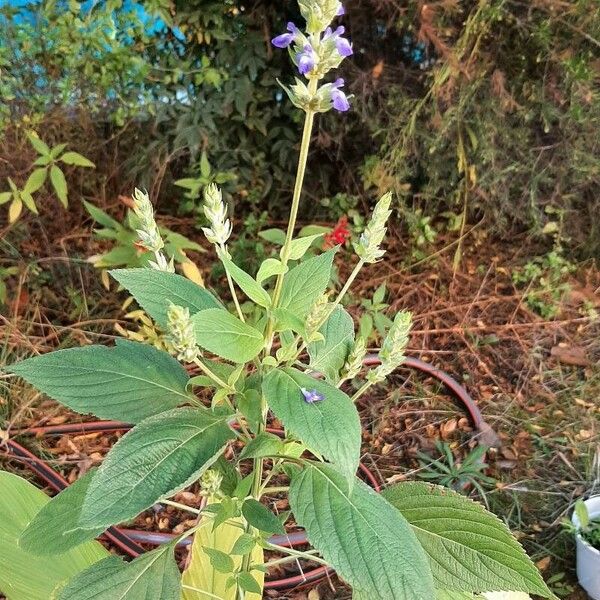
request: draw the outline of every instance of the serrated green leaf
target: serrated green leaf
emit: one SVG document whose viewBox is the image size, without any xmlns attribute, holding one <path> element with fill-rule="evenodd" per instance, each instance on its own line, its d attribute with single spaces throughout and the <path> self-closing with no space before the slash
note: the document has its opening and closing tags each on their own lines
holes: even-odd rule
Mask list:
<svg viewBox="0 0 600 600">
<path fill-rule="evenodd" d="M 66 148 L 67 144 L 65 143 L 60 143 L 53 147 L 50 152 L 50 157 L 54 159 L 55 158 L 59 156 L 62 151 Z"/>
<path fill-rule="evenodd" d="M 111 217 L 104 211 L 90 202 L 83 200 L 83 203 L 86 209 L 95 222 L 107 228 L 117 230 L 121 229 L 121 224 L 116 220 Z"/>
<path fill-rule="evenodd" d="M 250 573 L 246 572 L 242 572 L 237 576 L 238 586 L 246 592 L 257 594 L 261 594 L 262 589 L 256 580 Z"/>
<path fill-rule="evenodd" d="M 49 556 L 63 553 L 103 533 L 104 526 L 93 530 L 86 530 L 76 529 L 84 499 L 95 469 L 88 472 L 53 498 L 41 509 L 23 532 L 19 540 L 20 547 L 32 554 L 42 556 Z"/>
<path fill-rule="evenodd" d="M 142 555 L 129 563 L 115 557 L 110 557 L 94 565 L 71 580 L 58 596 L 58 600 L 158 600 L 179 600 L 181 591 L 180 574 L 173 555 L 173 547 L 169 544 Z"/>
<path fill-rule="evenodd" d="M 289 270 L 288 267 L 283 265 L 278 259 L 272 258 L 267 258 L 262 262 L 256 275 L 256 279 L 259 284 L 273 276 L 285 273 Z"/>
<path fill-rule="evenodd" d="M 211 566 L 220 573 L 232 574 L 234 567 L 234 563 L 232 558 L 226 553 L 215 548 L 206 547 L 202 549 L 209 557 Z"/>
<path fill-rule="evenodd" d="M 26 480 L 11 473 L 0 471 L 0 558 L 0 594 L 4 594 L 8 600 L 48 600 L 56 586 L 97 562 L 108 556 L 108 551 L 95 541 L 85 543 L 60 555 L 39 557 L 29 553 L 19 546 L 18 541 L 26 527 L 50 501 L 46 495 Z"/>
<path fill-rule="evenodd" d="M 37 207 L 34 200 L 32 196 L 29 192 L 25 190 L 21 190 L 20 195 L 24 205 L 32 212 L 39 215 Z"/>
<path fill-rule="evenodd" d="M 140 306 L 162 327 L 166 327 L 168 322 L 167 313 L 170 303 L 189 309 L 191 315 L 203 310 L 211 308 L 220 308 L 221 306 L 217 299 L 209 292 L 188 279 L 177 274 L 146 268 L 139 268 L 135 269 L 122 269 L 110 271 L 111 276 L 133 295 Z"/>
<path fill-rule="evenodd" d="M 342 306 L 337 306 L 319 331 L 324 337 L 323 341 L 312 342 L 308 344 L 308 351 L 310 358 L 310 368 L 325 375 L 328 381 L 335 384 L 339 381 L 339 375 L 353 346 L 354 338 L 354 323 L 352 318 Z"/>
<path fill-rule="evenodd" d="M 265 506 L 253 498 L 248 498 L 242 506 L 242 514 L 248 523 L 260 531 L 268 533 L 272 533 L 285 534 L 285 529 L 275 515 Z"/>
<path fill-rule="evenodd" d="M 309 259 L 301 263 L 289 271 L 284 278 L 280 303 L 281 308 L 287 309 L 301 318 L 305 317 L 315 302 L 324 292 L 329 282 L 335 250 L 331 250 L 318 256 Z"/>
<path fill-rule="evenodd" d="M 39 190 L 43 185 L 46 179 L 47 175 L 47 168 L 38 168 L 33 171 L 30 175 L 24 187 L 24 191 L 25 191 L 31 194 Z"/>
<path fill-rule="evenodd" d="M 67 151 L 60 157 L 60 161 L 68 165 L 73 165 L 86 168 L 95 168 L 95 164 L 91 161 L 85 157 L 78 153 L 73 151 Z"/>
<path fill-rule="evenodd" d="M 192 318 L 197 342 L 199 346 L 221 357 L 236 363 L 245 363 L 256 357 L 263 348 L 264 341 L 261 332 L 246 323 L 244 323 L 227 311 L 220 309 L 208 309 L 197 313 Z"/>
<path fill-rule="evenodd" d="M 282 453 L 284 448 L 284 442 L 277 436 L 267 432 L 261 432 L 246 445 L 240 454 L 239 459 L 240 460 L 251 458 L 277 455 Z"/>
<path fill-rule="evenodd" d="M 247 296 L 257 304 L 265 308 L 269 307 L 271 303 L 271 299 L 269 295 L 260 285 L 257 281 L 231 261 L 227 256 L 221 255 L 220 257 L 226 269 L 230 274 L 233 279 Z"/>
<path fill-rule="evenodd" d="M 103 419 L 114 419 L 134 423 L 189 401 L 191 397 L 186 390 L 188 379 L 185 369 L 170 355 L 151 346 L 126 340 L 119 340 L 114 348 L 98 345 L 61 350 L 30 358 L 5 368 L 7 372 L 16 374 L 50 397 L 77 412 L 84 414 L 93 414 Z"/>
<path fill-rule="evenodd" d="M 243 533 L 236 541 L 231 550 L 231 554 L 236 555 L 244 555 L 250 553 L 256 545 L 256 541 L 252 535 L 245 533 Z"/>
<path fill-rule="evenodd" d="M 68 189 L 66 180 L 64 174 L 60 168 L 53 164 L 50 169 L 50 179 L 54 189 L 60 201 L 66 209 L 68 205 Z"/>
<path fill-rule="evenodd" d="M 309 541 L 350 585 L 361 592 L 364 599 L 376 598 L 380 600 L 432 600 L 435 596 L 433 581 L 427 557 L 403 516 L 383 498 L 357 478 L 350 490 L 346 478 L 330 466 L 322 463 L 306 463 L 303 469 L 293 469 L 290 490 L 290 505 L 298 524 L 305 528 Z"/>
<path fill-rule="evenodd" d="M 227 444 L 235 435 L 227 425 L 228 416 L 214 414 L 204 409 L 186 407 L 164 412 L 144 420 L 125 435 L 115 444 L 92 479 L 81 512 L 79 526 L 85 529 L 107 526 L 132 518 L 164 496 L 171 495 L 195 479 L 217 459 Z"/>
<path fill-rule="evenodd" d="M 306 237 L 300 237 L 292 240 L 290 244 L 289 259 L 292 260 L 298 260 L 302 258 L 316 239 L 322 237 L 323 233 L 317 233 L 319 234 L 304 236 Z"/>
<path fill-rule="evenodd" d="M 544 597 L 553 597 L 535 566 L 505 525 L 494 515 L 478 504 L 453 491 L 441 487 L 419 482 L 405 482 L 386 489 L 383 493 L 384 497 L 401 512 L 411 525 L 421 544 L 431 558 L 431 565 L 437 587 L 444 589 L 477 592 L 488 592 L 500 590 L 517 591 L 537 594 Z"/>
<path fill-rule="evenodd" d="M 353 402 L 344 392 L 322 381 L 317 380 L 294 369 L 286 369 L 275 369 L 268 373 L 263 382 L 263 392 L 272 411 L 290 433 L 296 436 L 311 449 L 323 455 L 330 461 L 336 464 L 348 479 L 353 481 L 359 463 L 361 431 L 359 415 Z M 324 397 L 322 401 L 311 403 L 306 402 L 301 389 L 310 390 L 314 389 Z"/>
</svg>

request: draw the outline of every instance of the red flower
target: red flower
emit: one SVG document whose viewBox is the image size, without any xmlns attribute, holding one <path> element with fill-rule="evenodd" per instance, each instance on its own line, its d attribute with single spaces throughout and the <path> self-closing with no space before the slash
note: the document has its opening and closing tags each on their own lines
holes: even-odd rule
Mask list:
<svg viewBox="0 0 600 600">
<path fill-rule="evenodd" d="M 342 245 L 346 243 L 346 241 L 350 239 L 351 233 L 348 227 L 348 220 L 347 216 L 341 216 L 331 232 L 327 233 L 324 238 L 324 249 L 328 249 L 338 245 Z"/>
</svg>

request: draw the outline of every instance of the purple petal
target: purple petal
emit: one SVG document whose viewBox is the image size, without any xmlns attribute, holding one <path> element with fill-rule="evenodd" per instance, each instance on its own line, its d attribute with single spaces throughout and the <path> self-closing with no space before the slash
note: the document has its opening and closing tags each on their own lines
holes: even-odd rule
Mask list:
<svg viewBox="0 0 600 600">
<path fill-rule="evenodd" d="M 340 56 L 345 57 L 352 55 L 353 51 L 350 43 L 346 38 L 338 37 L 335 42 L 336 48 Z"/>
<path fill-rule="evenodd" d="M 287 48 L 293 41 L 295 37 L 293 33 L 285 33 L 276 37 L 271 40 L 272 45 L 279 48 Z"/>
<path fill-rule="evenodd" d="M 343 78 L 337 78 L 336 81 L 331 84 L 333 88 L 340 88 L 344 86 L 345 84 L 345 82 Z"/>
<path fill-rule="evenodd" d="M 304 46 L 303 51 L 296 56 L 298 65 L 298 69 L 301 74 L 305 75 L 311 71 L 314 67 L 316 63 L 316 56 L 313 48 L 308 44 Z"/>
<path fill-rule="evenodd" d="M 340 112 L 345 112 L 349 110 L 350 106 L 348 99 L 345 93 L 338 89 L 334 89 L 331 93 L 331 97 L 334 109 Z"/>
<path fill-rule="evenodd" d="M 300 388 L 305 401 L 311 404 L 317 402 L 323 401 L 325 397 L 316 390 L 317 389 L 308 390 L 305 388 Z"/>
<path fill-rule="evenodd" d="M 345 15 L 345 7 L 342 5 L 341 4 L 336 14 L 336 16 L 341 16 Z"/>
</svg>

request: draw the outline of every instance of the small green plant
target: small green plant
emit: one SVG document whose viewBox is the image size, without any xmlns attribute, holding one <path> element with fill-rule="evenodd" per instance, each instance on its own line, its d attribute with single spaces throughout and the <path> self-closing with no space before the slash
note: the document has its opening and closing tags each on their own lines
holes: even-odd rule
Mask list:
<svg viewBox="0 0 600 600">
<path fill-rule="evenodd" d="M 495 479 L 486 475 L 484 471 L 489 466 L 483 461 L 488 448 L 480 445 L 467 453 L 463 460 L 459 461 L 455 459 L 450 445 L 444 442 L 436 441 L 436 448 L 441 456 L 439 459 L 432 458 L 429 454 L 418 452 L 420 467 L 419 478 L 427 480 L 458 491 L 462 490 L 467 486 L 473 486 L 479 493 L 481 497 L 487 504 L 485 490 L 483 485 L 495 485 Z"/>
<path fill-rule="evenodd" d="M 7 177 L 9 191 L 0 192 L 0 205 L 9 202 L 9 222 L 14 223 L 21 214 L 24 206 L 33 213 L 38 215 L 38 209 L 33 195 L 40 191 L 46 183 L 48 179 L 56 195 L 65 209 L 68 205 L 68 184 L 64 173 L 59 163 L 64 165 L 91 168 L 95 166 L 92 162 L 77 152 L 66 150 L 67 145 L 62 143 L 51 148 L 34 132 L 28 132 L 27 136 L 34 149 L 38 152 L 39 156 L 33 163 L 32 167 L 38 167 L 32 170 L 23 186 L 19 188 L 12 178 Z"/>
<path fill-rule="evenodd" d="M 600 550 L 600 517 L 590 518 L 585 502 L 579 498 L 575 504 L 574 512 L 579 522 L 579 526 L 575 526 L 570 519 L 563 520 L 563 526 L 570 532 L 581 536 L 584 541 L 596 549 Z"/>
<path fill-rule="evenodd" d="M 304 32 L 292 23 L 272 43 L 289 50 L 301 77 L 286 90 L 293 104 L 305 113 L 297 174 L 288 223 L 278 256 L 265 259 L 254 278 L 233 261 L 227 245 L 233 229 L 220 189 L 212 183 L 204 189 L 205 234 L 223 265 L 233 301 L 233 311 L 209 291 L 174 273 L 148 195 L 136 189 L 134 196 L 138 241 L 152 256 L 145 267 L 111 270 L 111 274 L 163 330 L 167 352 L 125 339 L 112 347 L 94 345 L 55 351 L 8 366 L 6 370 L 77 412 L 135 424 L 112 448 L 99 468 L 90 471 L 44 506 L 18 536 L 19 549 L 33 556 L 58 556 L 98 536 L 109 526 L 128 521 L 158 502 L 189 511 L 196 521 L 175 539 L 127 563 L 115 556 L 100 560 L 61 582 L 51 594 L 58 600 L 195 600 L 199 598 L 258 600 L 263 595 L 265 570 L 301 559 L 332 568 L 352 587 L 354 600 L 431 600 L 435 598 L 465 598 L 491 590 L 518 591 L 552 597 L 535 566 L 504 524 L 480 505 L 452 491 L 422 482 L 402 482 L 377 494 L 356 475 L 361 453 L 361 424 L 356 402 L 372 385 L 381 384 L 404 362 L 412 316 L 406 312 L 396 314 L 379 350 L 380 363 L 370 369 L 352 397 L 342 391 L 343 382 L 359 375 L 367 348 L 361 338 L 355 340 L 354 321 L 340 303 L 363 267 L 381 260 L 392 200 L 390 192 L 380 197 L 365 228 L 353 246 L 356 258 L 351 273 L 332 299 L 327 292 L 337 247 L 309 256 L 309 248 L 323 233 L 296 238 L 295 232 L 315 115 L 334 109 L 344 112 L 351 108 L 341 80 L 321 82 L 353 50 L 342 28 L 329 25 L 345 12 L 339 0 L 299 0 L 300 11 L 307 24 Z M 271 536 L 286 533 L 285 526 L 293 513 L 293 524 L 304 528 L 313 550 L 300 550 L 279 545 Z M 206 502 L 201 509 L 186 507 L 171 497 L 198 480 Z M 190 563 L 181 575 L 174 554 L 178 542 L 193 537 Z M 291 511 L 278 513 L 273 494 L 286 493 Z M 271 413 L 284 426 L 280 437 L 266 430 Z M 1 577 L 20 576 L 9 559 L 3 562 Z M 248 319 L 237 297 L 243 295 L 256 306 Z M 193 365 L 201 374 L 191 377 L 184 365 Z M 274 477 L 289 485 L 270 485 Z M 277 554 L 270 561 L 265 552 Z"/>
<path fill-rule="evenodd" d="M 570 289 L 570 285 L 566 280 L 567 276 L 575 270 L 576 266 L 564 257 L 561 245 L 557 245 L 545 255 L 535 258 L 513 272 L 512 279 L 519 287 L 526 288 L 525 301 L 529 308 L 541 316 L 548 319 L 556 317 L 559 313 L 561 308 L 561 300 Z"/>
</svg>

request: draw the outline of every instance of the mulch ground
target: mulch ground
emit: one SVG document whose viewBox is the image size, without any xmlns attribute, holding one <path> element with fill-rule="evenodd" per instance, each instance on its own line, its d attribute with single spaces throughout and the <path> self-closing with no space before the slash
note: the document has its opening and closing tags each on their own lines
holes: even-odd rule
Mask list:
<svg viewBox="0 0 600 600">
<path fill-rule="evenodd" d="M 600 274 L 593 264 L 583 264 L 569 278 L 570 290 L 562 299 L 559 312 L 554 319 L 543 319 L 528 307 L 524 291 L 512 282 L 511 272 L 540 250 L 526 238 L 498 241 L 478 231 L 466 240 L 460 268 L 454 272 L 452 262 L 454 249 L 441 242 L 432 258 L 411 267 L 409 249 L 401 242 L 399 232 L 391 230 L 388 258 L 363 273 L 354 288 L 355 303 L 347 308 L 358 316 L 357 302 L 370 295 L 383 281 L 387 284 L 390 313 L 407 308 L 415 314 L 409 353 L 445 370 L 466 387 L 503 443 L 501 449 L 487 453 L 485 474 L 496 482 L 483 484 L 486 502 L 511 526 L 546 576 L 558 578 L 554 590 L 572 600 L 586 597 L 577 589 L 574 576 L 573 544 L 559 523 L 577 497 L 589 490 L 599 456 L 600 408 L 597 399 L 600 394 L 600 323 L 593 310 L 600 310 Z M 7 363 L 33 352 L 44 352 L 58 346 L 109 342 L 115 335 L 115 326 L 133 328 L 120 308 L 125 296 L 105 293 L 93 268 L 72 256 L 84 257 L 99 251 L 86 226 L 72 228 L 54 242 L 40 224 L 40 236 L 26 236 L 19 240 L 22 256 L 35 256 L 39 262 L 22 270 L 19 279 L 11 284 L 11 304 L 0 322 L 0 334 L 6 341 L 4 359 Z M 362 459 L 382 483 L 418 478 L 426 469 L 421 452 L 439 459 L 435 441 L 446 442 L 458 463 L 478 444 L 466 414 L 440 385 L 417 372 L 400 369 L 386 385 L 374 389 L 360 405 L 364 429 Z M 100 461 L 120 434 L 89 433 L 26 440 L 27 446 L 72 481 Z M 3 430 L 76 421 L 81 418 L 26 389 L 15 386 L 3 389 L 0 405 L 6 420 Z M 159 532 L 180 532 L 189 525 L 189 514 L 168 507 L 143 513 L 131 526 Z M 348 598 L 348 591 L 336 579 L 287 594 L 268 594 L 280 598 Z M 200 501 L 195 487 L 177 499 L 194 507 Z M 338 265 L 342 281 L 351 264 L 350 255 L 340 257 Z M 210 280 L 207 254 L 198 260 L 208 282 L 218 287 L 219 283 Z M 23 472 L 21 465 L 0 456 L 2 468 Z M 285 510 L 285 500 L 271 498 L 273 509 Z M 468 485 L 463 491 L 477 498 L 480 492 Z M 290 568 L 277 574 L 287 576 Z M 40 239 L 47 241 L 41 251 Z"/>
</svg>

